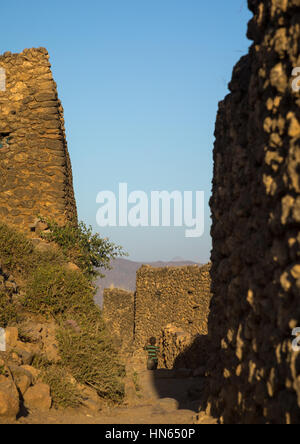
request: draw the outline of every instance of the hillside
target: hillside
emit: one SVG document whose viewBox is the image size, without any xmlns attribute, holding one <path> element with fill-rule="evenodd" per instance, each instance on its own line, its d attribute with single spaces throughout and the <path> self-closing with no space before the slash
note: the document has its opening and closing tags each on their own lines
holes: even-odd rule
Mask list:
<svg viewBox="0 0 300 444">
<path fill-rule="evenodd" d="M 89 275 L 88 264 L 90 259 L 84 246 L 83 237 L 90 248 L 101 241 L 101 257 L 104 258 L 103 241 L 84 232 L 83 227 L 70 226 L 62 227 L 49 223 L 48 237 L 30 239 L 23 233 L 0 222 L 0 328 L 1 346 L 0 353 L 0 422 L 15 419 L 24 409 L 33 410 L 48 410 L 52 408 L 78 408 L 83 406 L 99 410 L 104 403 L 121 403 L 125 394 L 124 381 L 125 369 L 117 352 L 103 320 L 101 312 L 94 302 L 94 289 L 91 283 L 94 274 Z M 73 242 L 75 249 L 60 243 L 62 239 Z"/>
</svg>

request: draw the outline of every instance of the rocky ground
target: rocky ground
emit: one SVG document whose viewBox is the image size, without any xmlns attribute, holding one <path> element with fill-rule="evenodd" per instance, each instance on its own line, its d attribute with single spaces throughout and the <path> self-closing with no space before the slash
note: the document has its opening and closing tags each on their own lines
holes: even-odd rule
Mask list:
<svg viewBox="0 0 300 444">
<path fill-rule="evenodd" d="M 154 372 L 145 371 L 145 359 L 144 355 L 134 356 L 128 359 L 126 383 L 126 399 L 124 405 L 117 407 L 110 407 L 104 404 L 102 406 L 91 403 L 76 409 L 49 409 L 50 396 L 48 386 L 38 383 L 28 388 L 24 396 L 26 407 L 18 416 L 17 420 L 6 420 L 1 423 L 20 424 L 195 424 L 216 424 L 217 420 L 203 413 L 198 413 L 199 399 L 201 392 L 198 388 L 204 385 L 203 379 L 193 377 L 191 371 L 186 369 L 178 370 L 167 370 L 161 369 Z M 21 380 L 17 378 L 16 382 L 20 391 Z M 9 390 L 12 391 L 13 380 L 10 380 Z M 1 378 L 0 380 L 0 396 L 1 394 Z M 1 407 L 1 395 L 0 397 L 0 409 Z"/>
</svg>

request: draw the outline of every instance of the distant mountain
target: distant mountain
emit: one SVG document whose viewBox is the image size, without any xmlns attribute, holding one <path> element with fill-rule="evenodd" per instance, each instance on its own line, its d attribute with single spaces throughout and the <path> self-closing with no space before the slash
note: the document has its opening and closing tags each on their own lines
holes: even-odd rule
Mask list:
<svg viewBox="0 0 300 444">
<path fill-rule="evenodd" d="M 169 266 L 176 267 L 181 266 L 196 265 L 200 265 L 196 263 L 189 261 L 185 261 L 181 258 L 176 258 L 169 262 L 158 261 L 156 262 L 136 262 L 125 259 L 116 259 L 112 264 L 113 268 L 112 270 L 104 271 L 103 274 L 105 274 L 105 278 L 101 279 L 101 278 L 97 280 L 97 285 L 99 289 L 96 296 L 96 302 L 100 305 L 102 305 L 103 297 L 103 289 L 113 287 L 131 291 L 135 291 L 136 285 L 136 273 L 139 268 L 143 265 L 150 265 L 153 267 L 164 267 Z"/>
<path fill-rule="evenodd" d="M 184 262 L 184 259 L 181 257 L 176 257 L 172 259 L 172 262 Z"/>
</svg>

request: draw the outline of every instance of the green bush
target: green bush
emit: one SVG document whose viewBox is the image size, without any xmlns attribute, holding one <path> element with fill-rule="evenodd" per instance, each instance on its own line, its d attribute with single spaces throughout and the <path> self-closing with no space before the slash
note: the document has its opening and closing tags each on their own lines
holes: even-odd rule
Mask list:
<svg viewBox="0 0 300 444">
<path fill-rule="evenodd" d="M 40 377 L 42 381 L 51 387 L 51 395 L 54 407 L 62 407 L 66 408 L 69 407 L 74 408 L 80 406 L 82 399 L 80 392 L 76 386 L 76 384 L 71 383 L 71 376 L 67 372 L 62 363 L 53 363 L 41 355 L 36 355 L 32 364 L 34 368 L 35 368 L 41 371 Z"/>
<path fill-rule="evenodd" d="M 47 368 L 42 370 L 42 379 L 44 383 L 48 384 L 51 388 L 51 395 L 54 407 L 73 408 L 80 407 L 82 399 L 80 392 L 75 385 L 70 382 L 70 378 L 63 367 L 59 365 L 52 365 Z"/>
<path fill-rule="evenodd" d="M 93 300 L 94 290 L 89 281 L 80 271 L 71 271 L 64 267 L 53 265 L 37 267 L 28 278 L 26 293 L 26 297 L 23 302 L 25 307 L 34 312 L 54 316 L 61 315 L 65 317 L 68 314 L 79 312 L 95 305 Z"/>
<path fill-rule="evenodd" d="M 58 338 L 59 347 L 62 364 L 74 377 L 80 383 L 85 384 L 97 390 L 99 396 L 117 402 L 121 401 L 124 395 L 124 387 L 121 379 L 124 374 L 124 367 L 119 364 L 118 357 L 107 331 L 100 310 L 94 303 L 94 289 L 87 278 L 80 271 L 72 271 L 55 267 L 37 269 L 33 274 L 28 283 L 26 299 L 24 303 L 29 310 L 34 312 L 52 316 L 61 323 Z M 64 321 L 71 319 L 78 327 L 79 331 L 66 327 Z"/>
<path fill-rule="evenodd" d="M 13 304 L 9 295 L 3 291 L 0 290 L 0 327 L 4 328 L 8 326 L 11 322 L 16 321 L 17 317 L 17 314 L 15 305 Z"/>
<path fill-rule="evenodd" d="M 61 357 L 64 364 L 70 371 L 74 377 L 79 383 L 84 384 L 96 390 L 100 397 L 116 402 L 122 401 L 124 394 L 124 386 L 122 379 L 126 373 L 124 367 L 119 363 L 117 354 L 112 345 L 111 341 L 106 332 L 102 327 L 101 323 L 96 324 L 92 321 L 80 324 L 81 330 L 80 334 L 71 330 L 61 329 L 58 336 Z"/>
<path fill-rule="evenodd" d="M 61 226 L 55 222 L 50 220 L 41 218 L 41 221 L 46 223 L 49 227 L 50 231 L 41 235 L 44 239 L 59 245 L 68 260 L 75 263 L 85 274 L 92 278 L 100 275 L 98 268 L 110 269 L 110 263 L 114 258 L 126 255 L 122 247 L 118 246 L 107 239 L 101 238 L 98 233 L 93 234 L 92 227 L 87 227 L 82 221 L 78 225 L 68 224 L 65 226 Z"/>
<path fill-rule="evenodd" d="M 23 234 L 8 226 L 0 222 L 0 250 L 1 266 L 6 270 L 13 272 L 14 276 L 22 276 L 26 279 L 28 275 L 39 266 L 52 264 L 61 265 L 63 264 L 65 260 L 63 254 L 55 248 L 50 248 L 45 251 L 40 251 L 34 248 L 33 242 Z"/>
<path fill-rule="evenodd" d="M 60 248 L 50 248 L 45 251 L 35 249 L 33 243 L 22 234 L 0 223 L 0 250 L 1 266 L 18 278 L 22 283 L 22 288 L 25 292 L 22 304 L 27 311 L 53 317 L 59 327 L 58 339 L 61 360 L 59 365 L 36 358 L 34 365 L 42 368 L 45 380 L 49 382 L 56 405 L 75 406 L 78 402 L 78 394 L 71 383 L 69 383 L 67 376 L 72 375 L 78 383 L 84 384 L 95 389 L 100 396 L 114 402 L 120 402 L 124 395 L 124 386 L 122 381 L 124 371 L 103 320 L 101 310 L 94 304 L 95 289 L 91 282 L 95 275 L 94 267 L 101 266 L 108 269 L 110 259 L 120 254 L 124 254 L 121 247 L 117 247 L 106 240 L 100 239 L 99 235 L 92 235 L 91 230 L 82 225 L 76 228 L 70 226 L 63 228 L 51 224 L 52 233 L 47 235 L 47 240 L 56 243 Z M 15 306 L 11 302 L 8 294 L 0 292 L 0 325 L 5 326 L 16 318 Z M 68 261 L 74 261 L 81 269 L 73 271 L 68 268 Z M 71 326 L 67 323 L 71 320 Z M 71 328 L 75 324 L 77 328 Z"/>
<path fill-rule="evenodd" d="M 23 234 L 19 233 L 6 225 L 0 222 L 0 248 L 1 266 L 10 270 L 14 270 L 16 272 L 23 272 L 27 270 L 29 265 L 27 260 L 32 257 L 34 250 L 34 246 Z"/>
</svg>

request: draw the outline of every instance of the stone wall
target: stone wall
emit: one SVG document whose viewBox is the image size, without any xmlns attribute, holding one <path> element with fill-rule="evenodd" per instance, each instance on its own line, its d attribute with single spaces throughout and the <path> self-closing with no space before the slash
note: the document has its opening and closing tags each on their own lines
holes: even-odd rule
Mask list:
<svg viewBox="0 0 300 444">
<path fill-rule="evenodd" d="M 213 194 L 211 205 L 213 216 L 212 236 L 213 240 L 212 264 L 213 296 L 209 321 L 209 335 L 215 347 L 210 364 L 211 379 L 208 387 L 209 401 L 208 407 L 225 422 L 241 422 L 300 423 L 300 355 L 292 350 L 292 329 L 300 325 L 300 93 L 292 90 L 292 69 L 300 66 L 300 0 L 248 0 L 249 6 L 255 17 L 249 23 L 248 35 L 254 42 L 247 56 L 242 58 L 234 69 L 229 94 L 220 105 L 215 134 Z"/>
<path fill-rule="evenodd" d="M 171 324 L 169 324 L 164 328 L 162 330 L 159 345 L 161 352 L 159 359 L 159 365 L 161 368 L 174 369 L 203 369 L 201 376 L 205 376 L 206 367 L 206 363 L 209 357 L 208 339 L 207 335 L 193 335 L 186 331 Z"/>
<path fill-rule="evenodd" d="M 62 104 L 58 99 L 56 86 L 51 73 L 48 53 L 44 48 L 24 50 L 21 54 L 6 53 L 0 57 L 0 67 L 6 70 L 6 91 L 0 91 L 0 219 L 28 231 L 38 215 L 51 218 L 63 223 L 69 220 L 76 220 L 77 216 L 73 188 L 71 167 L 65 135 L 63 112 Z"/>
<path fill-rule="evenodd" d="M 116 341 L 118 346 L 128 350 L 132 346 L 134 331 L 134 293 L 119 289 L 105 289 L 103 296 L 103 315 L 109 330 Z"/>
<path fill-rule="evenodd" d="M 147 266 L 141 267 L 137 273 L 137 283 L 135 301 L 135 347 L 142 347 L 148 340 L 152 336 L 160 338 L 162 334 L 162 329 L 171 323 L 174 326 L 179 328 L 192 335 L 207 335 L 207 321 L 211 296 L 210 291 L 210 286 L 209 265 L 202 267 L 197 266 L 154 268 Z"/>
</svg>

